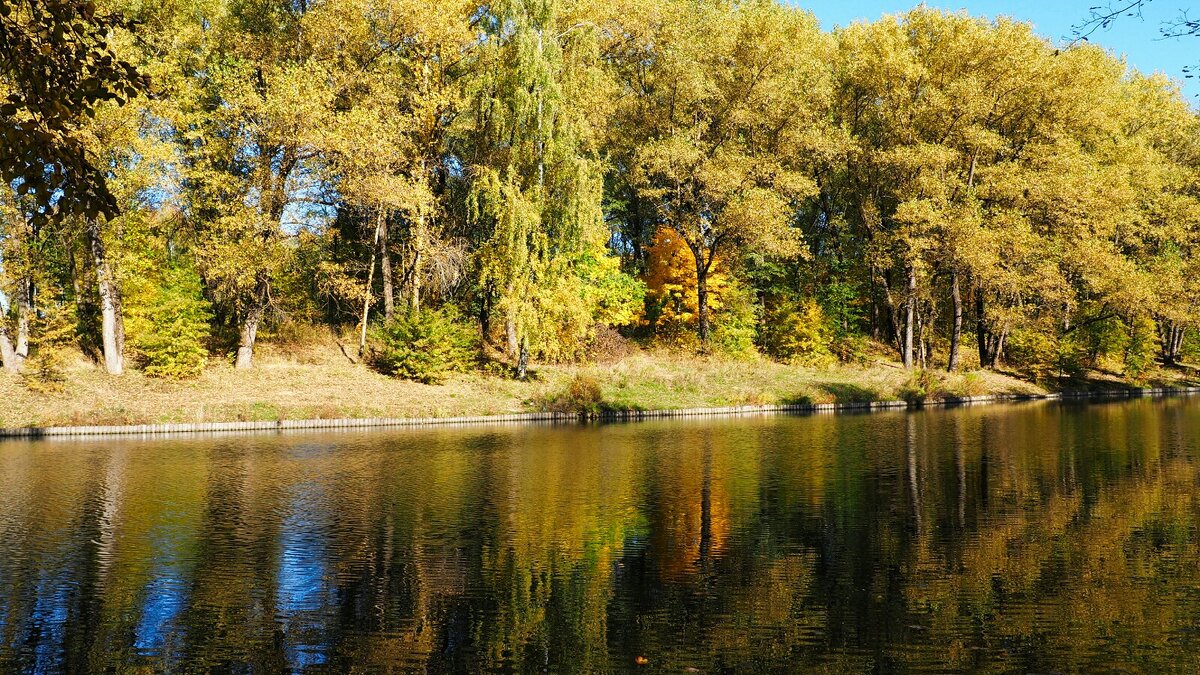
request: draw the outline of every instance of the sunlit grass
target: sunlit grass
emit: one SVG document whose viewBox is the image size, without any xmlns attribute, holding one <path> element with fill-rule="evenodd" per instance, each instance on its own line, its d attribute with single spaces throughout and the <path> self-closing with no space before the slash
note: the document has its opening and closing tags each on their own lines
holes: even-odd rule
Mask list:
<svg viewBox="0 0 1200 675">
<path fill-rule="evenodd" d="M 579 365 L 540 365 L 528 383 L 480 373 L 459 375 L 438 386 L 391 379 L 349 362 L 334 345 L 263 349 L 256 369 L 241 372 L 215 359 L 198 380 L 166 383 L 133 371 L 114 379 L 80 357 L 71 367 L 64 392 L 38 395 L 26 389 L 17 376 L 0 375 L 0 424 L 7 427 L 98 424 L 134 424 L 360 417 L 438 417 L 526 412 L 543 408 L 579 376 L 598 382 L 605 409 L 641 410 L 764 404 L 854 402 L 896 399 L 911 396 L 913 375 L 879 355 L 867 366 L 836 365 L 822 370 L 758 360 L 743 361 L 668 352 L 637 351 L 614 362 Z M 936 385 L 929 398 L 1003 393 L 1038 393 L 1043 387 L 1003 374 L 978 371 L 926 378 Z M 1169 384 L 1183 376 L 1162 371 L 1153 384 Z M 1096 379 L 1091 386 L 1117 386 L 1119 381 Z"/>
</svg>

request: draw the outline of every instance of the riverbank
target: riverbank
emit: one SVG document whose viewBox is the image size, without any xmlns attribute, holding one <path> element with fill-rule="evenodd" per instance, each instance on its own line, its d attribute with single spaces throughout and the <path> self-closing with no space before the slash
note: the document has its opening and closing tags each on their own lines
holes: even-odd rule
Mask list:
<svg viewBox="0 0 1200 675">
<path fill-rule="evenodd" d="M 0 428 L 0 439 L 20 439 L 63 438 L 124 435 L 151 436 L 178 434 L 212 434 L 394 428 L 442 427 L 507 424 L 579 423 L 593 421 L 633 421 L 657 419 L 783 414 L 828 413 L 949 407 L 995 403 L 1047 401 L 1070 399 L 1102 399 L 1153 397 L 1200 394 L 1200 387 L 1180 387 L 1097 391 L 1057 392 L 1038 394 L 1001 394 L 961 397 L 948 396 L 942 399 L 749 405 L 697 408 L 648 410 L 614 409 L 596 411 L 519 413 L 496 415 L 416 418 L 347 418 L 230 422 L 63 426 Z"/>
<path fill-rule="evenodd" d="M 914 374 L 882 359 L 865 366 L 838 366 L 820 370 L 761 361 L 750 362 L 639 351 L 604 364 L 541 366 L 527 383 L 481 373 L 461 374 L 438 386 L 387 378 L 323 350 L 301 350 L 289 354 L 264 352 L 255 370 L 241 371 L 217 362 L 196 380 L 181 382 L 154 380 L 134 371 L 113 379 L 82 359 L 70 367 L 62 392 L 37 394 L 25 388 L 18 376 L 0 375 L 0 428 L 22 428 L 229 423 L 266 423 L 268 427 L 281 421 L 374 419 L 407 420 L 490 417 L 549 412 L 677 411 L 694 409 L 761 408 L 798 409 L 829 404 L 863 405 L 874 402 L 960 400 L 981 397 L 1041 397 L 1059 390 L 1127 390 L 1132 387 L 1115 379 L 1090 381 L 1073 386 L 1042 386 L 1004 373 L 986 372 Z M 1179 388 L 1200 384 L 1182 371 L 1170 371 L 1145 383 L 1146 387 Z"/>
</svg>

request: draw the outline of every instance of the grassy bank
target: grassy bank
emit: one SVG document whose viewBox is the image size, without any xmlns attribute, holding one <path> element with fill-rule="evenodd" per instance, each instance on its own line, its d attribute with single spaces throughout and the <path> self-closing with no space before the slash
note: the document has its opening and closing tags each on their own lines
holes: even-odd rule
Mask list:
<svg viewBox="0 0 1200 675">
<path fill-rule="evenodd" d="M 1057 389 L 1108 389 L 1129 386 L 1114 375 L 1039 385 L 1002 373 L 986 372 L 913 374 L 880 357 L 867 366 L 840 366 L 817 370 L 760 360 L 748 362 L 657 352 L 635 352 L 617 360 L 587 365 L 540 366 L 527 383 L 480 373 L 459 375 L 440 385 L 427 385 L 388 378 L 348 361 L 333 344 L 262 350 L 256 369 L 241 372 L 216 361 L 196 380 L 177 382 L 154 380 L 134 371 L 115 379 L 81 358 L 71 364 L 64 390 L 55 394 L 30 392 L 16 375 L 0 375 L 0 427 L 241 421 L 370 417 L 439 417 L 573 409 L 578 406 L 642 410 L 776 403 L 815 403 L 953 397 L 1001 393 L 1040 393 Z M 1194 371 L 1163 371 L 1141 384 L 1148 386 L 1173 386 L 1197 383 Z"/>
</svg>

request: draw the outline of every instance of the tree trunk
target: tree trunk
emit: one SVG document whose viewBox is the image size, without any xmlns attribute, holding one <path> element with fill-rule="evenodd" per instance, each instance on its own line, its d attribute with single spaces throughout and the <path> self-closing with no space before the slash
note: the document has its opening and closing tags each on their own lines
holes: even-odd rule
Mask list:
<svg viewBox="0 0 1200 675">
<path fill-rule="evenodd" d="M 985 314 L 985 302 L 982 289 L 976 289 L 975 293 L 976 325 L 977 344 L 980 366 L 982 368 L 987 368 L 991 362 L 991 357 L 989 347 L 989 340 Z"/>
<path fill-rule="evenodd" d="M 916 355 L 916 362 L 919 368 L 923 369 L 927 368 L 927 352 L 926 329 L 926 314 L 918 304 L 915 314 L 916 326 L 916 339 L 915 343 Z"/>
<path fill-rule="evenodd" d="M 33 284 L 26 280 L 21 283 L 21 287 L 16 298 L 17 328 L 15 348 L 16 359 L 19 367 L 23 366 L 24 362 L 29 357 L 30 341 L 30 326 L 33 309 Z"/>
<path fill-rule="evenodd" d="M 120 289 L 115 279 L 101 238 L 98 220 L 92 218 L 87 221 L 87 234 L 94 262 L 101 304 L 102 322 L 102 344 L 106 371 L 113 375 L 123 374 L 123 349 L 125 340 Z"/>
<path fill-rule="evenodd" d="M 701 350 L 707 352 L 709 348 L 710 336 L 710 327 L 707 284 L 708 266 L 704 262 L 704 255 L 696 254 L 697 289 L 698 335 L 700 342 Z"/>
<path fill-rule="evenodd" d="M 395 311 L 393 268 L 390 253 L 389 221 L 385 215 L 381 213 L 379 226 L 380 232 L 380 245 L 381 271 L 385 321 L 390 322 L 394 319 Z"/>
<path fill-rule="evenodd" d="M 1174 365 L 1174 356 L 1171 348 L 1173 344 L 1174 330 L 1174 326 L 1170 323 L 1159 321 L 1158 323 L 1161 349 L 1161 353 L 1163 364 L 1169 366 Z"/>
<path fill-rule="evenodd" d="M 994 370 L 999 368 L 1008 333 L 1008 329 L 1006 325 L 1001 331 L 995 341 L 994 349 L 991 354 L 990 368 Z"/>
<path fill-rule="evenodd" d="M 486 287 L 481 295 L 478 316 L 478 321 L 482 340 L 485 345 L 490 341 L 491 337 L 492 294 L 491 287 Z"/>
<path fill-rule="evenodd" d="M 951 270 L 951 292 L 953 303 L 953 323 L 947 369 L 949 373 L 958 370 L 963 316 L 963 307 L 958 272 L 956 268 Z"/>
<path fill-rule="evenodd" d="M 14 347 L 9 335 L 6 317 L 0 316 L 0 362 L 6 372 L 15 373 L 19 372 L 20 368 Z"/>
<path fill-rule="evenodd" d="M 360 358 L 365 351 L 367 328 L 373 292 L 373 280 L 377 256 L 380 246 L 384 220 L 381 216 L 377 221 L 377 226 L 375 230 L 373 244 L 369 261 L 368 277 L 366 282 L 360 328 L 360 335 L 358 353 Z"/>
<path fill-rule="evenodd" d="M 269 290 L 269 274 L 265 271 L 260 271 L 256 276 L 256 286 L 240 332 L 239 343 L 235 365 L 236 369 L 247 369 L 252 367 L 253 353 L 258 329 L 265 311 Z"/>
<path fill-rule="evenodd" d="M 520 344 L 520 349 L 516 369 L 516 378 L 522 380 L 526 379 L 527 375 L 529 358 L 530 356 L 527 337 L 522 337 Z"/>
<path fill-rule="evenodd" d="M 902 355 L 903 366 L 907 369 L 911 369 L 914 365 L 914 327 L 916 304 L 916 274 L 915 267 L 911 266 L 908 269 L 908 281 L 907 296 L 905 300 L 905 310 Z"/>
<path fill-rule="evenodd" d="M 1182 348 L 1182 344 L 1186 329 L 1182 326 L 1168 322 L 1160 322 L 1160 333 L 1162 358 L 1164 365 L 1171 366 L 1178 365 Z"/>
<path fill-rule="evenodd" d="M 881 328 L 879 318 L 879 307 L 877 285 L 877 275 L 874 264 L 871 264 L 869 273 L 870 281 L 871 313 L 871 336 L 876 342 L 881 341 Z"/>
<path fill-rule="evenodd" d="M 410 305 L 414 312 L 420 310 L 422 286 L 421 282 L 422 276 L 421 270 L 422 258 L 421 250 L 417 249 L 414 253 L 411 281 L 410 298 Z"/>
</svg>

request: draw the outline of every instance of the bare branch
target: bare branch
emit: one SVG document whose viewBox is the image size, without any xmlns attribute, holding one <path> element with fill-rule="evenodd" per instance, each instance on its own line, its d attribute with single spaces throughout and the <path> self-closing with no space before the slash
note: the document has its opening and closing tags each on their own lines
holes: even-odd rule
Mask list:
<svg viewBox="0 0 1200 675">
<path fill-rule="evenodd" d="M 1122 0 L 1102 6 L 1094 6 L 1089 9 L 1090 14 L 1088 19 L 1072 27 L 1072 45 L 1081 41 L 1087 42 L 1090 36 L 1100 30 L 1107 30 L 1115 21 L 1123 16 L 1136 16 L 1141 19 L 1143 7 L 1154 0 Z"/>
</svg>

